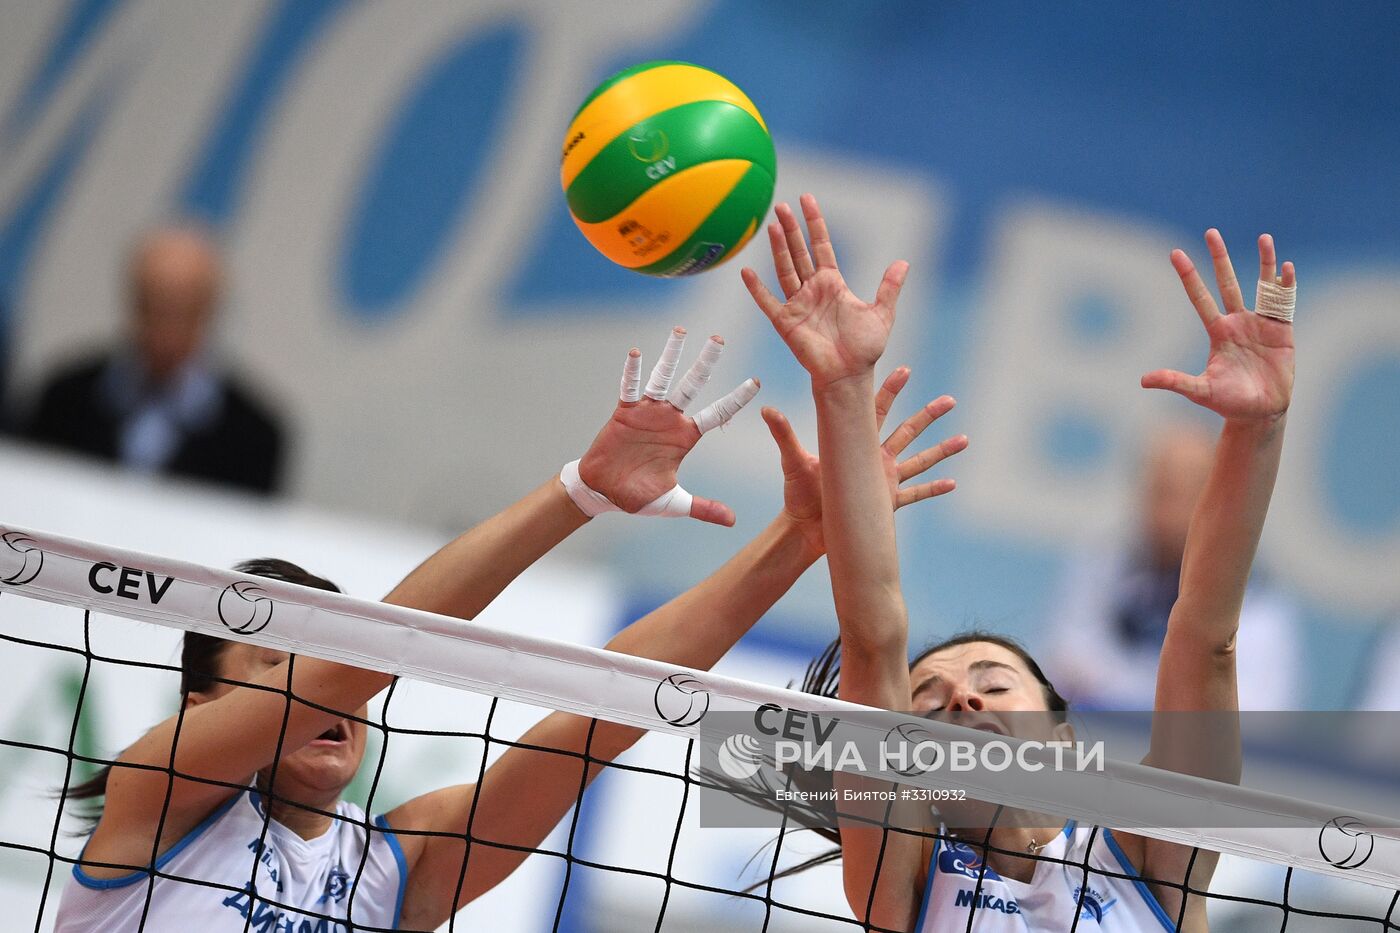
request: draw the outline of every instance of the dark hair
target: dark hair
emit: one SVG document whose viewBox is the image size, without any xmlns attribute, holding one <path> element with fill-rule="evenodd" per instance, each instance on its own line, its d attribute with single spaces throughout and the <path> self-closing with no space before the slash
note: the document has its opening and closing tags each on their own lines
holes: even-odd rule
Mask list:
<svg viewBox="0 0 1400 933">
<path fill-rule="evenodd" d="M 772 882 L 836 860 L 841 856 L 839 831 L 832 826 L 831 813 L 806 808 L 810 805 L 779 804 L 772 794 L 756 793 L 753 788 L 707 769 L 699 774 L 703 779 L 757 805 L 782 812 L 800 825 L 783 833 L 809 829 L 836 844 L 836 848 L 778 872 L 746 889 L 750 891 Z M 1020 659 L 1041 686 L 1048 709 L 1060 721 L 1064 721 L 1069 708 L 1068 702 L 1055 688 L 1036 661 L 1018 641 L 1009 637 L 973 628 L 924 649 L 912 659 L 909 666 L 911 670 L 924 659 L 942 650 L 972 643 L 991 643 L 1010 651 Z M 802 692 L 833 699 L 838 698 L 841 666 L 840 641 L 837 637 L 809 664 L 799 688 Z M 793 788 L 814 794 L 803 798 L 813 800 L 831 799 L 821 793 L 833 790 L 833 775 L 831 771 L 794 769 L 783 773 Z"/>
<path fill-rule="evenodd" d="M 219 659 L 231 641 L 197 632 L 185 631 L 182 642 L 180 672 L 181 703 L 192 693 L 206 692 L 222 681 L 217 671 Z M 274 558 L 259 558 L 240 562 L 232 568 L 238 572 L 334 592 L 342 592 L 337 585 L 288 561 Z M 106 764 L 88 780 L 61 790 L 57 796 L 65 803 L 70 800 L 98 800 L 105 796 L 112 765 Z M 102 805 L 99 801 L 78 815 L 85 824 L 79 834 L 90 832 L 101 818 Z"/>
</svg>

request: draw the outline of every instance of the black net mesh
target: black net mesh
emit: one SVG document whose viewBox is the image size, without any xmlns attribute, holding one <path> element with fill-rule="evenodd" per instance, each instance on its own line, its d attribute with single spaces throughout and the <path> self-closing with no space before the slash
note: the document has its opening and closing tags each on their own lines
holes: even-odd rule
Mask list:
<svg viewBox="0 0 1400 933">
<path fill-rule="evenodd" d="M 485 848 L 518 848 L 531 854 L 519 872 L 441 927 L 448 930 L 769 930 L 876 929 L 856 922 L 843 904 L 838 861 L 820 858 L 831 845 L 789 821 L 781 831 L 702 829 L 695 816 L 697 794 L 710 780 L 698 771 L 696 743 L 669 736 L 653 736 L 615 762 L 594 756 L 591 734 L 584 753 L 542 750 L 579 760 L 577 803 L 541 845 L 523 849 L 479 832 L 475 805 L 460 832 L 427 834 L 396 830 L 397 836 L 440 835 L 460 840 L 459 888 L 470 875 L 473 855 Z M 101 747 L 107 735 L 135 739 L 140 727 L 99 728 L 117 711 L 130 723 L 151 724 L 172 713 L 180 669 L 151 644 L 172 645 L 173 635 L 156 627 L 13 598 L 0 600 L 0 637 L 9 674 L 0 690 L 7 711 L 0 747 L 9 781 L 0 793 L 0 888 L 7 900 L 5 929 L 50 929 L 83 842 L 85 800 L 59 805 L 62 796 L 110 764 L 118 749 Z M 400 711 L 424 706 L 401 698 L 424 686 L 402 679 L 382 695 L 364 722 L 372 738 L 359 776 L 348 792 L 370 814 L 382 813 L 421 793 L 452 783 L 480 781 L 496 754 L 519 743 L 521 725 L 542 711 L 461 691 L 441 717 L 473 728 L 444 728 Z M 1207 900 L 1213 931 L 1400 930 L 1400 893 L 1227 857 L 1208 891 L 1189 891 Z M 257 886 L 257 863 L 270 827 L 268 799 L 261 799 L 261 836 L 248 849 L 246 882 L 184 877 L 150 864 L 113 867 L 137 874 L 145 896 L 137 929 L 162 929 L 146 918 L 167 885 L 196 885 L 213 891 L 212 904 L 243 919 L 243 929 L 263 933 L 394 929 L 355 919 L 370 849 L 345 873 L 346 920 L 278 899 L 277 891 Z M 1089 854 L 1104 843 L 1095 829 L 1086 849 L 1071 860 L 1000 850 L 983 839 L 926 836 L 973 848 L 983 867 L 991 853 L 1036 859 L 1080 882 L 1079 912 L 1062 925 L 1068 931 L 1102 928 L 1084 900 L 1095 878 L 1133 878 L 1089 863 Z M 939 917 L 935 930 L 976 930 L 988 907 L 983 870 L 968 879 L 966 906 L 954 917 Z M 372 816 L 352 823 L 368 839 L 387 832 Z M 1162 889 L 1188 890 L 1181 879 L 1151 879 Z M 785 877 L 784 870 L 816 859 L 816 867 Z M 283 688 L 287 712 L 299 699 Z M 323 815 L 345 823 L 344 814 L 327 811 Z M 600 777 L 588 784 L 585 766 Z"/>
</svg>

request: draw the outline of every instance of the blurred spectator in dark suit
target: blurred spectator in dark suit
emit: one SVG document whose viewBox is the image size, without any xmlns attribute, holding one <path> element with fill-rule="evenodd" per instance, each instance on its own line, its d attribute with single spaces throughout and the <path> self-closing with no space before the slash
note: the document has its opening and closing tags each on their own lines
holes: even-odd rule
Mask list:
<svg viewBox="0 0 1400 933">
<path fill-rule="evenodd" d="M 1046 669 L 1063 695 L 1084 708 L 1152 710 L 1158 661 L 1179 585 L 1180 569 L 1191 519 L 1213 463 L 1215 437 L 1203 428 L 1184 423 L 1164 428 L 1151 438 L 1142 463 L 1139 525 L 1136 535 L 1112 551 L 1079 555 L 1070 561 L 1049 618 L 1050 657 Z M 1301 645 L 1296 607 L 1291 597 L 1266 581 L 1257 569 L 1246 591 L 1239 622 L 1238 691 L 1241 710 L 1290 710 L 1300 702 Z"/>
<path fill-rule="evenodd" d="M 197 229 L 174 227 L 155 231 L 141 239 L 132 253 L 129 276 L 131 318 L 128 342 L 115 350 L 81 361 L 55 374 L 40 392 L 38 402 L 21 425 L 21 433 L 31 440 L 114 461 L 136 471 L 174 474 L 261 492 L 275 492 L 281 480 L 284 440 L 279 420 L 211 359 L 208 337 L 223 283 L 220 259 L 211 241 Z"/>
</svg>

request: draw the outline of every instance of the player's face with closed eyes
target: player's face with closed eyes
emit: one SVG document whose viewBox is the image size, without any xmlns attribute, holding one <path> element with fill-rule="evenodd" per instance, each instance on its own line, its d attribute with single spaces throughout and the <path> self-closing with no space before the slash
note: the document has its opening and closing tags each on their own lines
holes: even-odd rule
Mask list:
<svg viewBox="0 0 1400 933">
<path fill-rule="evenodd" d="M 911 684 L 914 712 L 1001 735 L 1046 741 L 1053 739 L 1059 725 L 1053 715 L 1033 715 L 1050 712 L 1044 687 L 1015 652 L 992 642 L 970 642 L 941 649 L 923 657 L 911 669 Z"/>
</svg>

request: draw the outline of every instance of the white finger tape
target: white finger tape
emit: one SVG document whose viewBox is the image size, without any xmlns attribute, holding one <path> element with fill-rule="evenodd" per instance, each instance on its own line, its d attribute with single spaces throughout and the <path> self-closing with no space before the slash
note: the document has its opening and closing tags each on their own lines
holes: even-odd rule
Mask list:
<svg viewBox="0 0 1400 933">
<path fill-rule="evenodd" d="M 730 393 L 699 412 L 694 419 L 697 427 L 702 434 L 725 424 L 756 396 L 759 390 L 759 383 L 751 377 Z"/>
<path fill-rule="evenodd" d="M 637 514 L 647 516 L 676 517 L 686 517 L 690 515 L 693 499 L 692 495 L 677 484 L 670 490 L 640 509 Z"/>
<path fill-rule="evenodd" d="M 715 364 L 723 351 L 723 342 L 711 337 L 707 342 L 701 353 L 682 379 L 680 383 L 670 395 L 669 400 L 678 410 L 684 411 L 709 381 Z"/>
<path fill-rule="evenodd" d="M 620 389 L 620 399 L 624 402 L 632 403 L 640 400 L 640 357 L 629 354 L 624 365 L 624 369 Z"/>
<path fill-rule="evenodd" d="M 1261 280 L 1257 284 L 1255 307 L 1255 313 L 1286 323 L 1293 323 L 1296 301 L 1296 285 L 1285 287 L 1274 282 Z"/>
<path fill-rule="evenodd" d="M 673 330 L 661 355 L 651 373 L 644 393 L 647 397 L 657 400 L 665 400 L 680 357 L 685 339 L 685 332 L 678 330 Z"/>
</svg>

